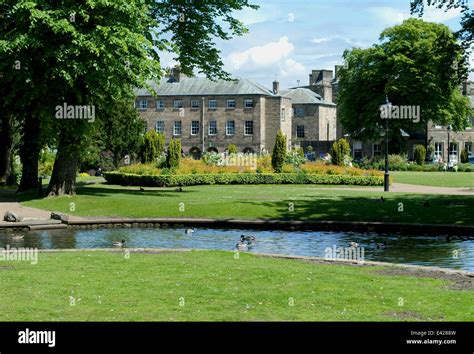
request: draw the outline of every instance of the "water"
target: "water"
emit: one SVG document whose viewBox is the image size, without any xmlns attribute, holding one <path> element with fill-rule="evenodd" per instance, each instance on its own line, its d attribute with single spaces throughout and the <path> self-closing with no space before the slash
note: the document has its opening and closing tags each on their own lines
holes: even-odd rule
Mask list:
<svg viewBox="0 0 474 354">
<path fill-rule="evenodd" d="M 206 228 L 198 229 L 193 234 L 187 235 L 184 228 L 133 228 L 131 229 L 98 229 L 84 230 L 70 229 L 24 232 L 0 231 L 0 247 L 35 247 L 41 249 L 73 248 L 82 249 L 113 247 L 112 242 L 126 239 L 126 247 L 161 248 L 187 248 L 217 250 L 234 250 L 241 234 L 253 235 L 257 238 L 249 252 L 324 257 L 326 247 L 349 247 L 349 242 L 357 242 L 364 250 L 365 260 L 422 265 L 474 271 L 474 240 L 453 238 L 449 243 L 445 237 L 385 235 L 370 233 L 297 231 L 270 231 L 210 229 Z M 377 249 L 376 243 L 386 242 L 386 249 Z M 11 239 L 15 235 L 25 235 L 22 240 Z"/>
</svg>

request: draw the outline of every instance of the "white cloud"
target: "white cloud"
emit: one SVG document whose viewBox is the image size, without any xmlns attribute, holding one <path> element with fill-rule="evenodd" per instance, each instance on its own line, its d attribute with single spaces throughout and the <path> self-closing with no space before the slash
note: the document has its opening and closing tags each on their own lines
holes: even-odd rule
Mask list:
<svg viewBox="0 0 474 354">
<path fill-rule="evenodd" d="M 314 38 L 310 41 L 313 43 L 317 44 L 324 43 L 330 41 L 330 38 L 326 37 L 321 37 L 323 38 Z"/>
<path fill-rule="evenodd" d="M 460 8 L 456 9 L 452 9 L 448 11 L 444 11 L 443 9 L 439 9 L 434 7 L 429 7 L 425 8 L 424 14 L 422 18 L 426 21 L 431 22 L 444 22 L 458 17 L 461 16 L 461 10 Z"/>
<path fill-rule="evenodd" d="M 394 8 L 390 7 L 373 7 L 368 10 L 373 13 L 376 17 L 386 25 L 392 25 L 401 23 L 405 20 L 411 17 L 409 12 L 404 12 Z"/>
<path fill-rule="evenodd" d="M 280 38 L 277 42 L 270 42 L 261 46 L 255 46 L 241 52 L 233 52 L 228 56 L 228 60 L 231 64 L 233 66 L 237 68 L 243 65 L 252 64 L 264 66 L 265 65 L 270 65 L 278 62 L 283 58 L 287 57 L 294 49 L 294 45 L 288 41 L 288 37 L 285 36 Z"/>
<path fill-rule="evenodd" d="M 307 70 L 305 66 L 298 62 L 290 58 L 285 60 L 281 65 L 280 63 L 280 75 L 284 78 L 290 77 L 293 78 L 298 76 L 307 74 Z"/>
</svg>

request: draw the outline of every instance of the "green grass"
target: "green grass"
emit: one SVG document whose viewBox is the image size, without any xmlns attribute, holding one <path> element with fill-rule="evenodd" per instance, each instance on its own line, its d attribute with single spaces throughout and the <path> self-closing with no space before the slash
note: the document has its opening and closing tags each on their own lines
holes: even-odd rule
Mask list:
<svg viewBox="0 0 474 354">
<path fill-rule="evenodd" d="M 458 173 L 450 172 L 390 172 L 393 177 L 394 182 L 409 184 L 429 186 L 460 188 L 474 188 L 474 173 L 470 172 L 456 172 Z"/>
<path fill-rule="evenodd" d="M 82 186 L 77 187 L 77 195 L 38 199 L 34 191 L 19 195 L 23 205 L 80 216 L 145 217 L 200 217 L 222 219 L 302 219 L 418 223 L 474 225 L 472 214 L 474 207 L 474 196 L 425 195 L 410 193 L 389 193 L 368 191 L 361 188 L 350 190 L 323 189 L 319 186 L 307 185 L 223 185 L 185 187 L 183 192 L 176 192 L 174 188 L 145 188 L 145 192 L 140 192 L 138 187 L 125 187 L 102 184 Z M 386 200 L 385 204 L 378 201 L 383 194 Z M 69 203 L 74 203 L 75 211 L 71 211 Z M 403 203 L 403 212 L 399 212 L 399 203 Z M 422 206 L 425 201 L 431 202 L 429 207 Z M 295 211 L 288 210 L 291 202 Z M 184 206 L 184 211 L 179 210 Z"/>
<path fill-rule="evenodd" d="M 419 278 L 402 275 L 393 276 L 377 274 L 378 267 L 357 267 L 338 265 L 324 265 L 295 260 L 265 258 L 243 253 L 236 259 L 233 252 L 215 251 L 198 251 L 156 254 L 131 253 L 128 260 L 121 253 L 82 251 L 79 252 L 40 253 L 38 265 L 21 262 L 2 262 L 0 270 L 0 321 L 258 321 L 262 320 L 279 321 L 394 321 L 398 320 L 455 321 L 474 321 L 472 305 L 474 299 L 473 290 L 449 290 L 450 281 L 430 278 Z M 404 306 L 398 306 L 401 297 Z"/>
</svg>

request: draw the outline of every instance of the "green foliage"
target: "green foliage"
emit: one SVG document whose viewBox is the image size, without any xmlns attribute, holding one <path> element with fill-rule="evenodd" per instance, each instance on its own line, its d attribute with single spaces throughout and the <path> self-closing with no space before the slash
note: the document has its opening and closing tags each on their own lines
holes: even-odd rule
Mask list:
<svg viewBox="0 0 474 354">
<path fill-rule="evenodd" d="M 52 173 L 55 159 L 56 153 L 52 151 L 48 146 L 40 151 L 39 159 L 38 163 L 39 176 L 44 178 L 46 177 L 50 177 Z"/>
<path fill-rule="evenodd" d="M 416 145 L 415 147 L 414 154 L 414 158 L 418 166 L 419 164 L 420 166 L 424 164 L 426 157 L 426 150 L 424 146 L 422 145 Z"/>
<path fill-rule="evenodd" d="M 145 163 L 156 163 L 160 156 L 164 151 L 165 141 L 165 137 L 162 133 L 158 133 L 154 130 L 150 130 L 144 134 L 144 140 L 142 148 L 142 161 Z"/>
<path fill-rule="evenodd" d="M 350 146 L 346 139 L 342 138 L 337 141 L 334 142 L 331 151 L 331 162 L 332 164 L 340 166 L 344 166 L 350 153 Z"/>
<path fill-rule="evenodd" d="M 227 148 L 228 154 L 237 154 L 238 152 L 237 146 L 234 144 L 229 144 Z"/>
<path fill-rule="evenodd" d="M 290 164 L 294 166 L 294 167 L 298 167 L 306 162 L 306 158 L 304 157 L 304 153 L 302 153 L 302 149 L 297 149 L 299 150 L 294 150 L 290 152 L 286 155 L 285 162 L 286 164 Z"/>
<path fill-rule="evenodd" d="M 319 174 L 291 173 L 275 173 L 271 174 L 257 173 L 251 173 L 209 174 L 169 175 L 139 175 L 117 172 L 106 172 L 104 176 L 108 183 L 113 184 L 158 187 L 162 187 L 223 184 L 310 184 L 345 185 L 376 186 L 383 185 L 383 177 L 379 176 L 362 176 Z"/>
<path fill-rule="evenodd" d="M 463 148 L 461 152 L 461 156 L 460 154 L 461 159 L 461 163 L 467 163 L 469 162 L 469 158 L 467 149 L 465 148 Z"/>
<path fill-rule="evenodd" d="M 223 159 L 221 154 L 214 152 L 205 152 L 202 156 L 202 160 L 206 165 L 213 166 L 222 166 L 224 163 Z"/>
<path fill-rule="evenodd" d="M 371 139 L 380 138 L 381 126 L 385 127 L 386 119 L 381 120 L 379 107 L 385 102 L 387 95 L 393 106 L 420 106 L 419 122 L 408 119 L 390 119 L 389 124 L 391 141 L 400 135 L 399 128 L 407 131 L 424 130 L 429 120 L 441 125 L 453 124 L 454 130 L 460 130 L 466 127 L 469 107 L 467 98 L 462 96 L 458 87 L 463 77 L 461 73 L 467 68 L 463 59 L 464 51 L 453 34 L 447 26 L 411 18 L 401 24 L 387 29 L 380 35 L 380 43 L 366 49 L 355 48 L 344 53 L 346 66 L 339 71 L 339 89 L 338 100 L 341 122 L 350 135 L 359 139 Z"/>
<path fill-rule="evenodd" d="M 276 138 L 275 145 L 273 149 L 272 156 L 272 166 L 275 172 L 277 173 L 281 173 L 282 171 L 286 156 L 287 148 L 286 149 L 287 143 L 286 136 L 283 134 L 281 130 L 277 133 Z"/>
<path fill-rule="evenodd" d="M 182 150 L 181 145 L 181 141 L 178 139 L 176 139 L 172 138 L 169 144 L 167 155 L 167 167 L 170 169 L 175 169 L 179 167 L 181 159 L 181 152 Z"/>
</svg>

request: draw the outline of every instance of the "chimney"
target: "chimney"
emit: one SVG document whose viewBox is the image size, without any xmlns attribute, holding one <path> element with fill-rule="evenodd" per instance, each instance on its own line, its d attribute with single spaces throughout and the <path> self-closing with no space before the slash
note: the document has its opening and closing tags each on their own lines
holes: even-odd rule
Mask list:
<svg viewBox="0 0 474 354">
<path fill-rule="evenodd" d="M 274 94 L 278 94 L 279 92 L 279 82 L 275 80 L 273 83 L 273 92 Z"/>
<path fill-rule="evenodd" d="M 181 70 L 179 66 L 176 66 L 172 68 L 171 77 L 171 81 L 176 82 L 180 82 L 181 76 L 182 78 Z"/>
</svg>

